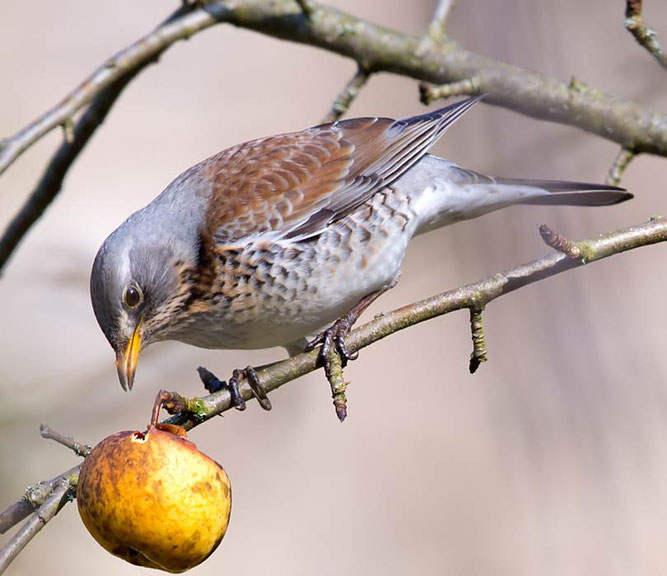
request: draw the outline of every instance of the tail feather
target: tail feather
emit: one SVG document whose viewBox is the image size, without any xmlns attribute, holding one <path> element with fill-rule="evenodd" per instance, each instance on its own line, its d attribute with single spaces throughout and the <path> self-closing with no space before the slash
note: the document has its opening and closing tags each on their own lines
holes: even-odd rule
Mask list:
<svg viewBox="0 0 667 576">
<path fill-rule="evenodd" d="M 536 188 L 548 192 L 549 194 L 535 196 L 522 200 L 516 203 L 527 205 L 557 205 L 580 206 L 603 206 L 612 205 L 632 199 L 634 196 L 621 187 L 600 184 L 568 181 L 515 179 L 495 178 L 496 184 Z"/>
</svg>

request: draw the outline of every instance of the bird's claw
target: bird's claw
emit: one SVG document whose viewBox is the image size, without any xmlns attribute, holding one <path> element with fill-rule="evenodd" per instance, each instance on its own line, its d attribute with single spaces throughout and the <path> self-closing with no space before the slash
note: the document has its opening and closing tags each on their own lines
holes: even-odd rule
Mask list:
<svg viewBox="0 0 667 576">
<path fill-rule="evenodd" d="M 351 330 L 352 324 L 345 316 L 336 321 L 333 325 L 322 332 L 307 344 L 306 351 L 310 351 L 321 345 L 320 352 L 318 356 L 320 362 L 324 367 L 327 374 L 330 373 L 332 346 L 340 356 L 343 367 L 350 361 L 356 360 L 360 356 L 358 352 L 351 353 L 347 348 L 346 342 L 346 338 Z"/>
<path fill-rule="evenodd" d="M 199 367 L 197 370 L 206 390 L 210 393 L 214 393 L 226 388 L 230 394 L 232 403 L 237 410 L 242 411 L 246 409 L 246 403 L 239 389 L 239 381 L 245 377 L 252 392 L 262 408 L 266 410 L 271 410 L 272 406 L 266 392 L 261 385 L 256 371 L 252 366 L 248 366 L 244 369 L 235 369 L 227 382 L 219 379 L 211 372 L 204 367 Z"/>
</svg>

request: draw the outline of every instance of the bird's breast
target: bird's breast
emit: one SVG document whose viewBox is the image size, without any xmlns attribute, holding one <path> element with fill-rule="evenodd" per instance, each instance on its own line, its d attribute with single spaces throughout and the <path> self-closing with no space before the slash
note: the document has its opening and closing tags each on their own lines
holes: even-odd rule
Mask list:
<svg viewBox="0 0 667 576">
<path fill-rule="evenodd" d="M 219 248 L 211 265 L 216 267 L 210 287 L 191 307 L 188 322 L 172 334 L 172 338 L 205 348 L 245 349 L 283 346 L 317 332 L 345 313 L 365 295 L 392 284 L 398 276 L 407 245 L 415 229 L 415 218 L 408 199 L 387 188 L 377 194 L 357 211 L 330 225 L 319 235 L 304 241 L 284 240 L 265 242 L 260 239 L 241 247 Z"/>
</svg>

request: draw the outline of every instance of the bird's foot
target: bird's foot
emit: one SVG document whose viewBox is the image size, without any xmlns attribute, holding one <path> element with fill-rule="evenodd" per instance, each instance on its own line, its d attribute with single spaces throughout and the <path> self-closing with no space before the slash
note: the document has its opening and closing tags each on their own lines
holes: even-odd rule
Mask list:
<svg viewBox="0 0 667 576">
<path fill-rule="evenodd" d="M 321 345 L 319 356 L 320 363 L 323 365 L 327 374 L 331 373 L 331 355 L 333 351 L 337 352 L 341 359 L 343 367 L 349 362 L 358 358 L 358 352 L 350 353 L 347 347 L 345 339 L 348 335 L 355 320 L 350 318 L 348 313 L 335 322 L 332 326 L 324 330 L 316 337 L 307 344 L 305 350 L 310 351 Z"/>
<path fill-rule="evenodd" d="M 305 350 L 310 351 L 321 344 L 321 348 L 319 356 L 320 362 L 324 367 L 328 375 L 331 370 L 331 357 L 334 347 L 341 359 L 343 367 L 350 361 L 358 358 L 358 352 L 350 353 L 348 349 L 345 341 L 352 327 L 361 315 L 373 301 L 395 284 L 395 282 L 375 292 L 370 293 L 364 297 L 344 315 L 337 320 L 333 325 L 322 332 L 315 338 L 307 344 Z"/>
<path fill-rule="evenodd" d="M 347 348 L 346 339 L 352 327 L 368 306 L 384 292 L 393 286 L 395 282 L 377 291 L 370 293 L 363 298 L 343 316 L 332 325 L 307 344 L 305 350 L 310 351 L 321 344 L 318 360 L 323 367 L 331 388 L 333 400 L 337 415 L 341 423 L 347 417 L 347 403 L 345 392 L 347 386 L 343 376 L 343 369 L 349 361 L 357 359 L 359 354 L 355 351 L 351 353 Z"/>
<path fill-rule="evenodd" d="M 321 345 L 318 359 L 324 368 L 326 376 L 331 388 L 333 403 L 339 420 L 343 422 L 347 415 L 347 401 L 345 393 L 347 386 L 343 374 L 343 368 L 349 360 L 353 360 L 358 357 L 358 353 L 351 354 L 347 348 L 344 338 L 348 335 L 352 324 L 347 317 L 343 317 L 334 323 L 331 327 L 324 331 L 313 340 L 307 344 L 306 350 L 313 350 L 316 346 Z"/>
<path fill-rule="evenodd" d="M 245 378 L 253 394 L 261 406 L 265 410 L 271 410 L 272 406 L 266 392 L 261 385 L 256 371 L 252 366 L 248 366 L 244 369 L 235 369 L 227 382 L 219 379 L 211 372 L 204 367 L 199 367 L 197 370 L 206 390 L 210 393 L 214 393 L 226 388 L 230 394 L 232 403 L 236 409 L 241 411 L 246 409 L 246 403 L 239 389 L 239 381 L 243 378 Z"/>
</svg>

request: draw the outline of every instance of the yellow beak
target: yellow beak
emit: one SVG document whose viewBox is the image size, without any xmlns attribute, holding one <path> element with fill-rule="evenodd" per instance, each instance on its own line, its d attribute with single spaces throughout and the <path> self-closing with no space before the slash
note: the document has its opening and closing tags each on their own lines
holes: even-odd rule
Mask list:
<svg viewBox="0 0 667 576">
<path fill-rule="evenodd" d="M 125 349 L 117 352 L 116 361 L 116 365 L 119 379 L 123 390 L 132 390 L 135 373 L 141 348 L 141 333 L 140 331 L 141 321 L 139 321 Z"/>
</svg>

